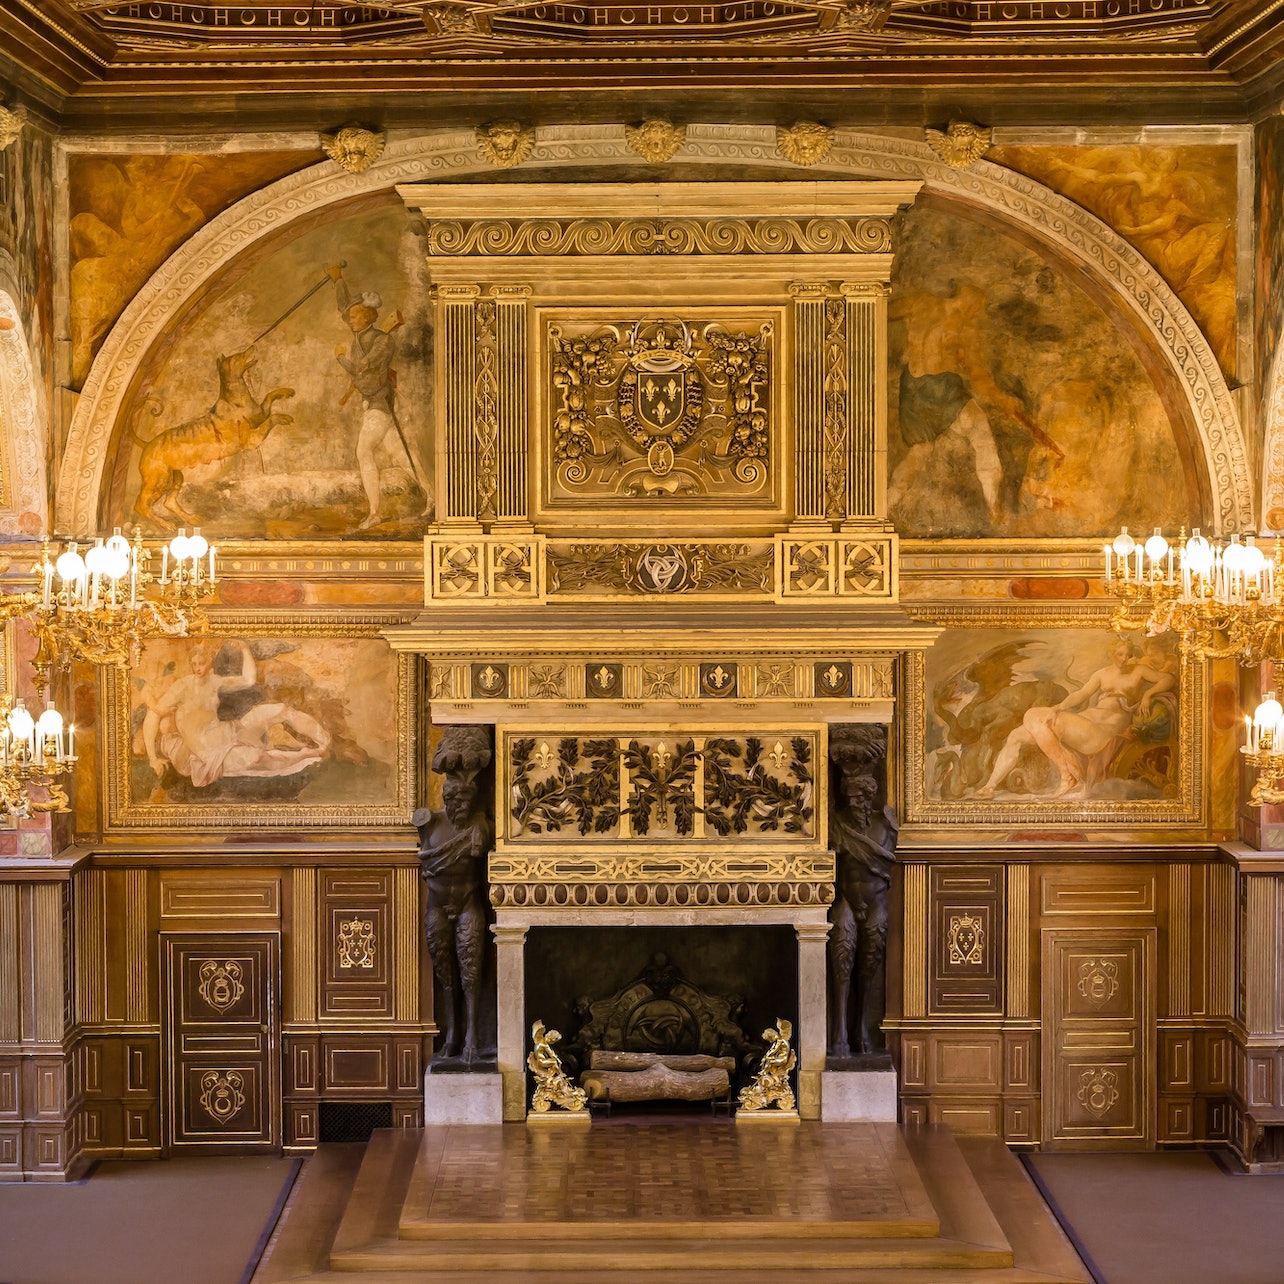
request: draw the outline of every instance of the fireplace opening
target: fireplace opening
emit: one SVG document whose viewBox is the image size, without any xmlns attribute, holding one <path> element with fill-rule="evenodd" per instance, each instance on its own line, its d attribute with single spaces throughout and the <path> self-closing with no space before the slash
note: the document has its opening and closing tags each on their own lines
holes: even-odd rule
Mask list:
<svg viewBox="0 0 1284 1284">
<path fill-rule="evenodd" d="M 726 1070 L 730 1085 L 715 1091 L 719 1099 L 734 1095 L 748 1081 L 765 1045 L 761 1033 L 782 1018 L 798 1025 L 798 949 L 795 931 L 787 925 L 656 927 L 532 927 L 527 938 L 525 955 L 526 1029 L 537 1019 L 563 1035 L 558 1050 L 572 1079 L 595 1067 L 639 1069 L 648 1060 L 678 1067 L 683 1083 L 675 1091 L 689 1090 L 685 1066 L 708 1073 L 716 1065 Z M 630 1111 L 684 1113 L 696 1102 L 662 1098 L 654 1102 L 628 1103 Z"/>
</svg>

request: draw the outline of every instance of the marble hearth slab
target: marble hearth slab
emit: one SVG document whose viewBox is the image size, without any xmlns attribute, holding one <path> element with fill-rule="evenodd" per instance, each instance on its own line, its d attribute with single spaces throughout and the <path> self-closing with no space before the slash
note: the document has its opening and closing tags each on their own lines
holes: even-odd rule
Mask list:
<svg viewBox="0 0 1284 1284">
<path fill-rule="evenodd" d="M 656 1124 L 633 1131 L 624 1145 L 619 1129 L 604 1124 L 575 1135 L 544 1135 L 507 1127 L 427 1129 L 399 1223 L 403 1239 L 579 1239 L 620 1237 L 655 1240 L 745 1238 L 746 1226 L 769 1224 L 774 1238 L 909 1238 L 938 1236 L 941 1223 L 896 1125 L 855 1124 L 786 1130 Z"/>
</svg>

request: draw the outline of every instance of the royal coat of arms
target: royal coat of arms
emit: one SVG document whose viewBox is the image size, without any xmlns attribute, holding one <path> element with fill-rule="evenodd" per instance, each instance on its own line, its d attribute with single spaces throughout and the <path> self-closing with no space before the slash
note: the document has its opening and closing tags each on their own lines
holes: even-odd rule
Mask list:
<svg viewBox="0 0 1284 1284">
<path fill-rule="evenodd" d="M 629 325 L 608 325 L 575 335 L 559 326 L 550 328 L 552 381 L 555 398 L 552 452 L 556 492 L 578 496 L 610 494 L 626 498 L 747 497 L 767 491 L 771 447 L 769 426 L 771 322 L 761 322 L 755 331 L 733 331 L 716 323 L 697 327 L 682 320 L 638 320 Z"/>
</svg>

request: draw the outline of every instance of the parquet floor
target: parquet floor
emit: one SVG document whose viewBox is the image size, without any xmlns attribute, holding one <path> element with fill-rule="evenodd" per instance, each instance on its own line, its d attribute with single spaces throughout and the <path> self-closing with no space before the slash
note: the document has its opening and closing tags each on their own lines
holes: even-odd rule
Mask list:
<svg viewBox="0 0 1284 1284">
<path fill-rule="evenodd" d="M 646 1234 L 686 1233 L 696 1226 L 708 1237 L 722 1226 L 743 1234 L 745 1224 L 770 1224 L 775 1234 L 884 1235 L 935 1235 L 940 1223 L 895 1125 L 739 1126 L 729 1122 L 715 1125 L 653 1124 L 632 1129 L 484 1127 L 428 1128 L 401 1219 L 402 1233 L 428 1237 L 436 1227 L 453 1238 L 469 1232 L 491 1235 L 513 1226 L 529 1236 L 541 1226 L 560 1237 L 620 1222 Z"/>
</svg>

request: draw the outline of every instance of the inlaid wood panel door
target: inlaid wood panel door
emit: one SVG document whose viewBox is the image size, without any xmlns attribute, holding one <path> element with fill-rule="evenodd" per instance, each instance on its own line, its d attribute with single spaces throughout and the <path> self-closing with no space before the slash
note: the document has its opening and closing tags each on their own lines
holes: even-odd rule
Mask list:
<svg viewBox="0 0 1284 1284">
<path fill-rule="evenodd" d="M 279 1147 L 279 948 L 276 934 L 162 934 L 165 1011 L 165 1143 L 175 1151 L 266 1150 Z"/>
<path fill-rule="evenodd" d="M 1156 1100 L 1154 929 L 1046 930 L 1042 937 L 1043 1008 L 1045 1019 L 1043 1046 L 1043 1141 L 1051 1149 L 1150 1149 L 1154 1145 Z"/>
</svg>

